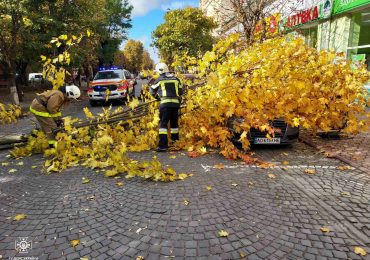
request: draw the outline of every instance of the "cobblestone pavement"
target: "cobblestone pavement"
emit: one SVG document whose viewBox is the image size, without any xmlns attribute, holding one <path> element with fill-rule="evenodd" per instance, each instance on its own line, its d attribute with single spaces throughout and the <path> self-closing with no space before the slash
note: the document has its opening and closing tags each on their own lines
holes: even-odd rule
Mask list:
<svg viewBox="0 0 370 260">
<path fill-rule="evenodd" d="M 339 139 L 322 138 L 306 131 L 301 131 L 300 137 L 303 141 L 307 142 L 314 147 L 333 156 L 335 156 L 344 161 L 357 168 L 361 169 L 362 171 L 370 173 L 370 131 L 361 133 L 355 136 L 343 137 Z"/>
<path fill-rule="evenodd" d="M 4 260 L 13 257 L 37 257 L 41 259 L 79 259 L 84 256 L 90 259 L 134 259 L 139 256 L 149 259 L 240 259 L 245 255 L 245 259 L 369 259 L 355 254 L 354 247 L 359 245 L 370 253 L 370 175 L 354 168 L 343 170 L 337 167 L 345 165 L 338 160 L 327 158 L 320 152 L 302 143 L 296 143 L 292 147 L 276 148 L 253 148 L 255 156 L 276 166 L 267 169 L 226 159 L 217 154 L 210 154 L 197 158 L 190 158 L 181 151 L 174 154 L 147 152 L 130 154 L 136 160 L 150 160 L 155 154 L 164 165 L 170 165 L 178 172 L 193 173 L 192 177 L 172 183 L 158 183 L 135 178 L 131 180 L 108 178 L 92 170 L 80 167 L 70 168 L 62 173 L 46 175 L 42 173 L 43 157 L 38 155 L 18 160 L 8 159 L 5 151 L 0 152 L 0 162 L 10 163 L 0 167 L 0 254 Z M 28 249 L 28 254 L 15 251 L 15 241 L 25 237 L 32 242 L 32 249 Z M 14 125 L 1 127 L 1 133 L 30 129 L 24 118 Z M 78 115 L 82 113 L 83 102 L 69 108 L 64 112 Z M 17 214 L 27 214 L 26 218 L 19 221 L 12 220 Z M 230 234 L 224 238 L 218 235 L 219 230 L 225 230 Z M 74 247 L 70 245 L 70 240 L 80 239 L 80 244 Z M 89 177 L 90 183 L 82 185 L 82 177 Z M 215 164 L 224 164 L 224 169 L 218 169 Z M 322 227 L 329 227 L 329 232 L 320 231 Z M 123 186 L 116 186 L 116 181 L 123 181 Z M 315 174 L 308 174 L 306 170 L 315 170 Z M 102 108 L 94 108 L 94 113 Z M 10 169 L 17 169 L 13 174 Z"/>
<path fill-rule="evenodd" d="M 370 196 L 369 176 L 354 169 L 344 171 L 336 168 L 343 163 L 336 160 L 326 158 L 302 143 L 297 143 L 293 148 L 273 149 L 255 149 L 256 156 L 276 164 L 276 168 L 266 169 L 227 160 L 216 154 L 191 159 L 179 152 L 173 160 L 170 154 L 158 154 L 160 161 L 173 167 L 179 172 L 194 173 L 192 177 L 173 183 L 158 183 L 136 179 L 131 180 L 119 179 L 125 183 L 120 187 L 114 184 L 119 180 L 106 178 L 100 173 L 84 168 L 72 168 L 60 174 L 45 175 L 41 173 L 42 156 L 34 156 L 17 161 L 6 158 L 6 153 L 0 153 L 0 162 L 9 162 L 8 166 L 1 167 L 0 182 L 0 252 L 4 259 L 14 256 L 33 256 L 39 259 L 78 259 L 83 256 L 92 259 L 135 259 L 138 255 L 148 259 L 239 259 L 245 255 L 250 259 L 361 259 L 354 251 L 354 246 L 361 246 L 369 252 L 370 222 L 369 200 Z M 32 242 L 32 249 L 26 254 L 15 251 L 15 240 L 21 237 L 28 237 Z M 145 152 L 130 155 L 139 160 L 150 159 L 155 153 Z M 18 214 L 26 214 L 27 218 L 20 221 L 10 219 Z M 219 230 L 226 230 L 230 236 L 223 238 L 218 236 Z M 79 239 L 81 243 L 75 247 L 70 246 L 70 240 Z M 82 177 L 87 177 L 92 181 L 88 184 L 81 184 Z M 222 163 L 226 165 L 224 169 L 217 169 L 212 166 Z M 316 174 L 306 174 L 305 169 L 316 169 Z M 329 227 L 330 233 L 321 232 L 321 227 Z M 9 169 L 17 169 L 16 173 L 9 173 Z M 17 165 L 22 160 L 23 166 Z M 288 160 L 288 165 L 281 163 Z"/>
</svg>

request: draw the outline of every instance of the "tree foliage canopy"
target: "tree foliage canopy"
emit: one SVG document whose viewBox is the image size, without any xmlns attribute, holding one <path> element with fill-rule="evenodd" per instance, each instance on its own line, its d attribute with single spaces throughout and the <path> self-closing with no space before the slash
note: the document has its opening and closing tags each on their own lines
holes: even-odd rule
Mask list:
<svg viewBox="0 0 370 260">
<path fill-rule="evenodd" d="M 126 68 L 131 72 L 136 73 L 140 71 L 142 67 L 143 62 L 143 58 L 144 48 L 142 43 L 143 42 L 130 39 L 131 40 L 128 40 L 124 48 L 123 53 L 127 60 Z"/>
<path fill-rule="evenodd" d="M 211 49 L 212 49 L 213 39 L 211 32 L 216 27 L 216 23 L 210 18 L 205 16 L 200 9 L 189 7 L 188 8 L 173 10 L 166 13 L 164 23 L 158 26 L 152 34 L 153 41 L 153 45 L 158 48 L 162 59 L 168 64 L 172 64 L 175 55 L 181 55 L 185 53 L 192 56 L 198 56 Z"/>
<path fill-rule="evenodd" d="M 71 65 L 75 67 L 81 66 L 87 63 L 93 63 L 108 64 L 113 62 L 114 53 L 117 51 L 122 40 L 126 38 L 126 32 L 131 26 L 130 16 L 131 16 L 132 7 L 127 0 L 71 0 L 67 1 L 63 0 L 4 0 L 0 2 L 0 61 L 4 62 L 11 73 L 20 72 L 20 67 L 29 64 L 34 64 L 40 62 L 40 55 L 52 55 L 63 53 L 66 46 L 63 44 L 54 49 L 50 44 L 51 39 L 60 35 L 74 35 L 78 36 L 83 33 L 88 29 L 92 32 L 91 37 L 85 39 L 78 47 L 74 48 L 71 54 L 73 57 Z"/>
<path fill-rule="evenodd" d="M 154 65 L 154 62 L 150 56 L 149 52 L 148 51 L 144 49 L 143 55 L 142 68 L 144 70 L 149 70 L 153 69 Z"/>
</svg>

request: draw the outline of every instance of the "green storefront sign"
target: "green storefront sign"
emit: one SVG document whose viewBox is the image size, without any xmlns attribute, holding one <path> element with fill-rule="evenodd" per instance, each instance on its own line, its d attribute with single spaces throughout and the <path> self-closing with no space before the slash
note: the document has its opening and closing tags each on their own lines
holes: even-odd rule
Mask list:
<svg viewBox="0 0 370 260">
<path fill-rule="evenodd" d="M 334 3 L 333 14 L 337 14 L 342 13 L 361 6 L 369 4 L 370 6 L 370 0 L 335 0 Z"/>
</svg>

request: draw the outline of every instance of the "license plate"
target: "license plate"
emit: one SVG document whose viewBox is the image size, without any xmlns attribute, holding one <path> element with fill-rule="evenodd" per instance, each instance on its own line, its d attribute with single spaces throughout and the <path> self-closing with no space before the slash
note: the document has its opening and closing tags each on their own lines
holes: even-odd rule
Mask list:
<svg viewBox="0 0 370 260">
<path fill-rule="evenodd" d="M 270 138 L 272 139 L 266 138 L 255 138 L 254 140 L 254 144 L 280 144 L 280 138 Z"/>
</svg>

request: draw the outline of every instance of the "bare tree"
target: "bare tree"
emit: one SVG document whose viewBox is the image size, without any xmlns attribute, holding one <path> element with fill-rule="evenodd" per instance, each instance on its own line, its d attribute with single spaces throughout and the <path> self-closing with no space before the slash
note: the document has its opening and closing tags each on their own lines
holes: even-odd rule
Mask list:
<svg viewBox="0 0 370 260">
<path fill-rule="evenodd" d="M 220 26 L 219 33 L 223 35 L 227 32 L 238 32 L 243 35 L 248 43 L 254 42 L 256 28 L 262 30 L 259 40 L 263 40 L 266 36 L 266 33 L 268 29 L 268 25 L 265 18 L 277 13 L 287 16 L 299 10 L 308 0 L 300 0 L 296 1 L 288 0 L 229 0 L 225 1 L 219 0 L 208 0 L 207 3 L 212 2 L 213 8 L 218 19 L 217 19 Z M 257 25 L 261 25 L 258 28 Z M 312 1 L 316 0 L 309 0 Z"/>
</svg>

